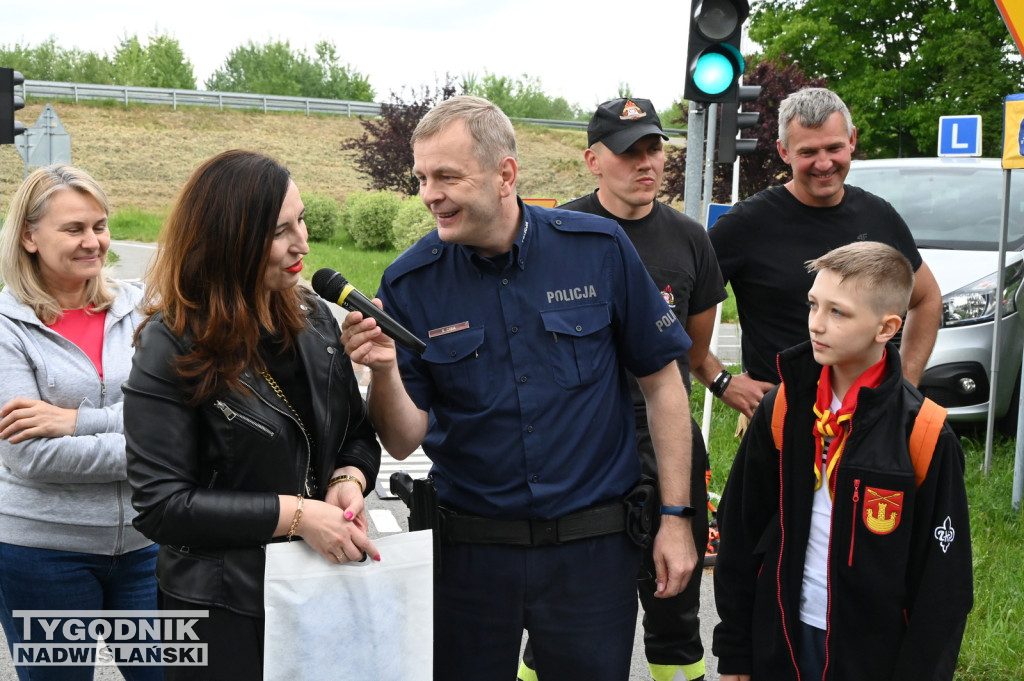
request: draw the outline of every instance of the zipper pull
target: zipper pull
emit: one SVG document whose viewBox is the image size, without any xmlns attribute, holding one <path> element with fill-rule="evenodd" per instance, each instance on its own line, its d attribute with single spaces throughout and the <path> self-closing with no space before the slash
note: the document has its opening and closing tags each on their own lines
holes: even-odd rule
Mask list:
<svg viewBox="0 0 1024 681">
<path fill-rule="evenodd" d="M 217 409 L 221 411 L 228 421 L 232 421 L 237 415 L 226 403 L 221 400 L 216 400 L 214 405 Z"/>
</svg>

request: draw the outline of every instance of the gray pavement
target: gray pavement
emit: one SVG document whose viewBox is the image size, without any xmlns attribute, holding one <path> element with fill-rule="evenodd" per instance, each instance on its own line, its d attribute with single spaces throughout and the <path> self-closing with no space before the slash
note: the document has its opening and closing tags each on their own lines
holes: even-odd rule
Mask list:
<svg viewBox="0 0 1024 681">
<path fill-rule="evenodd" d="M 383 499 L 372 493 L 366 500 L 374 536 L 408 530 L 408 513 L 403 503 L 396 499 Z M 110 246 L 119 259 L 113 266 L 115 278 L 130 280 L 141 278 L 156 251 L 155 244 L 117 241 Z M 714 606 L 713 581 L 713 569 L 705 569 L 702 576 L 701 593 L 701 635 L 706 651 L 706 681 L 718 681 L 717 661 L 710 653 L 713 626 L 719 621 Z M 643 651 L 642 606 L 638 613 L 633 656 L 629 681 L 649 681 L 650 677 Z M 736 325 L 722 324 L 719 331 L 718 356 L 727 364 L 739 362 L 738 331 Z M 2 631 L 0 631 L 0 681 L 13 681 L 17 679 Z M 405 468 L 412 472 L 422 470 L 425 460 L 418 462 L 413 457 L 399 463 L 385 453 L 382 467 L 394 470 Z M 95 677 L 99 681 L 112 681 L 123 678 L 115 667 L 97 667 Z"/>
</svg>

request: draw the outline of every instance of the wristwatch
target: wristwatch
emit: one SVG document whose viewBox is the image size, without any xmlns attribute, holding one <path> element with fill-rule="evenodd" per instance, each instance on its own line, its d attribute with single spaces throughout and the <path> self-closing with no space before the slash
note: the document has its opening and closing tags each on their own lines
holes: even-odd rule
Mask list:
<svg viewBox="0 0 1024 681">
<path fill-rule="evenodd" d="M 696 515 L 697 509 L 691 506 L 668 506 L 662 505 L 659 512 L 663 515 L 673 515 L 683 517 L 691 517 Z"/>
</svg>

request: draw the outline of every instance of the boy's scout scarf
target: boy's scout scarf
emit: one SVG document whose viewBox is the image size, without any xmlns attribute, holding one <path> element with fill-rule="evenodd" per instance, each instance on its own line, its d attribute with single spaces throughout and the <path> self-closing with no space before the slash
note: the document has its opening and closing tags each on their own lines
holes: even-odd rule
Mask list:
<svg viewBox="0 0 1024 681">
<path fill-rule="evenodd" d="M 813 428 L 816 450 L 814 461 L 816 482 L 815 489 L 819 489 L 822 481 L 822 453 L 826 446 L 826 438 L 834 438 L 827 448 L 826 461 L 826 475 L 828 480 L 830 497 L 834 497 L 835 483 L 834 473 L 840 460 L 850 428 L 850 424 L 857 405 L 859 391 L 862 387 L 875 388 L 880 384 L 885 373 L 885 350 L 883 349 L 882 359 L 863 373 L 845 394 L 840 408 L 834 415 L 830 410 L 833 393 L 831 385 L 831 370 L 829 366 L 822 367 L 817 389 L 817 398 L 813 409 L 816 417 Z"/>
</svg>

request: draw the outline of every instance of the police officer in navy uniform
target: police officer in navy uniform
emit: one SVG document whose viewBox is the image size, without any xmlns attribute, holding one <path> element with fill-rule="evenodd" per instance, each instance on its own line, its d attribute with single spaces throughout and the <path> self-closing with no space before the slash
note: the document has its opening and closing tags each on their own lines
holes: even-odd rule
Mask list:
<svg viewBox="0 0 1024 681">
<path fill-rule="evenodd" d="M 658 200 L 664 172 L 666 135 L 651 100 L 631 97 L 606 101 L 597 108 L 588 125 L 588 147 L 583 155 L 588 168 L 598 181 L 597 190 L 559 207 L 614 219 L 623 227 L 660 292 L 681 322 L 694 345 L 676 360 L 689 390 L 690 365 L 700 366 L 708 351 L 717 313 L 717 304 L 727 297 L 716 257 L 703 225 Z M 670 599 L 655 598 L 655 581 L 645 566 L 636 586 L 644 609 L 645 651 L 653 681 L 695 681 L 704 677 L 704 650 L 700 635 L 700 586 L 708 528 L 707 512 L 702 510 L 692 523 L 695 544 L 700 547 L 698 568 L 682 593 Z M 637 437 L 643 473 L 657 479 L 658 467 L 648 428 L 644 396 L 635 380 L 630 379 L 637 422 Z M 703 436 L 696 423 L 691 421 L 694 466 L 708 465 Z M 529 643 L 518 676 L 521 681 L 536 681 L 531 648 Z M 706 498 L 705 476 L 691 475 L 690 499 L 696 502 Z M 688 411 L 677 417 L 690 419 Z"/>
<path fill-rule="evenodd" d="M 350 358 L 371 368 L 368 407 L 384 447 L 399 460 L 421 445 L 433 464 L 431 473 L 444 514 L 440 574 L 435 581 L 434 678 L 458 681 L 511 679 L 515 676 L 524 628 L 529 631 L 541 678 L 622 681 L 628 678 L 637 610 L 636 583 L 642 550 L 624 533 L 623 499 L 641 478 L 627 370 L 635 376 L 647 400 L 648 421 L 661 475 L 661 520 L 653 551 L 657 597 L 678 595 L 690 579 L 698 561 L 691 528 L 691 438 L 687 396 L 676 361 L 691 345 L 685 331 L 660 294 L 621 227 L 614 221 L 586 214 L 525 205 L 517 196 L 516 142 L 510 120 L 492 103 L 473 97 L 457 97 L 438 104 L 419 124 L 411 138 L 421 195 L 438 226 L 386 269 L 379 292 L 384 309 L 428 344 L 422 356 L 394 344 L 373 321 L 354 311 L 344 321 L 342 339 Z"/>
</svg>

